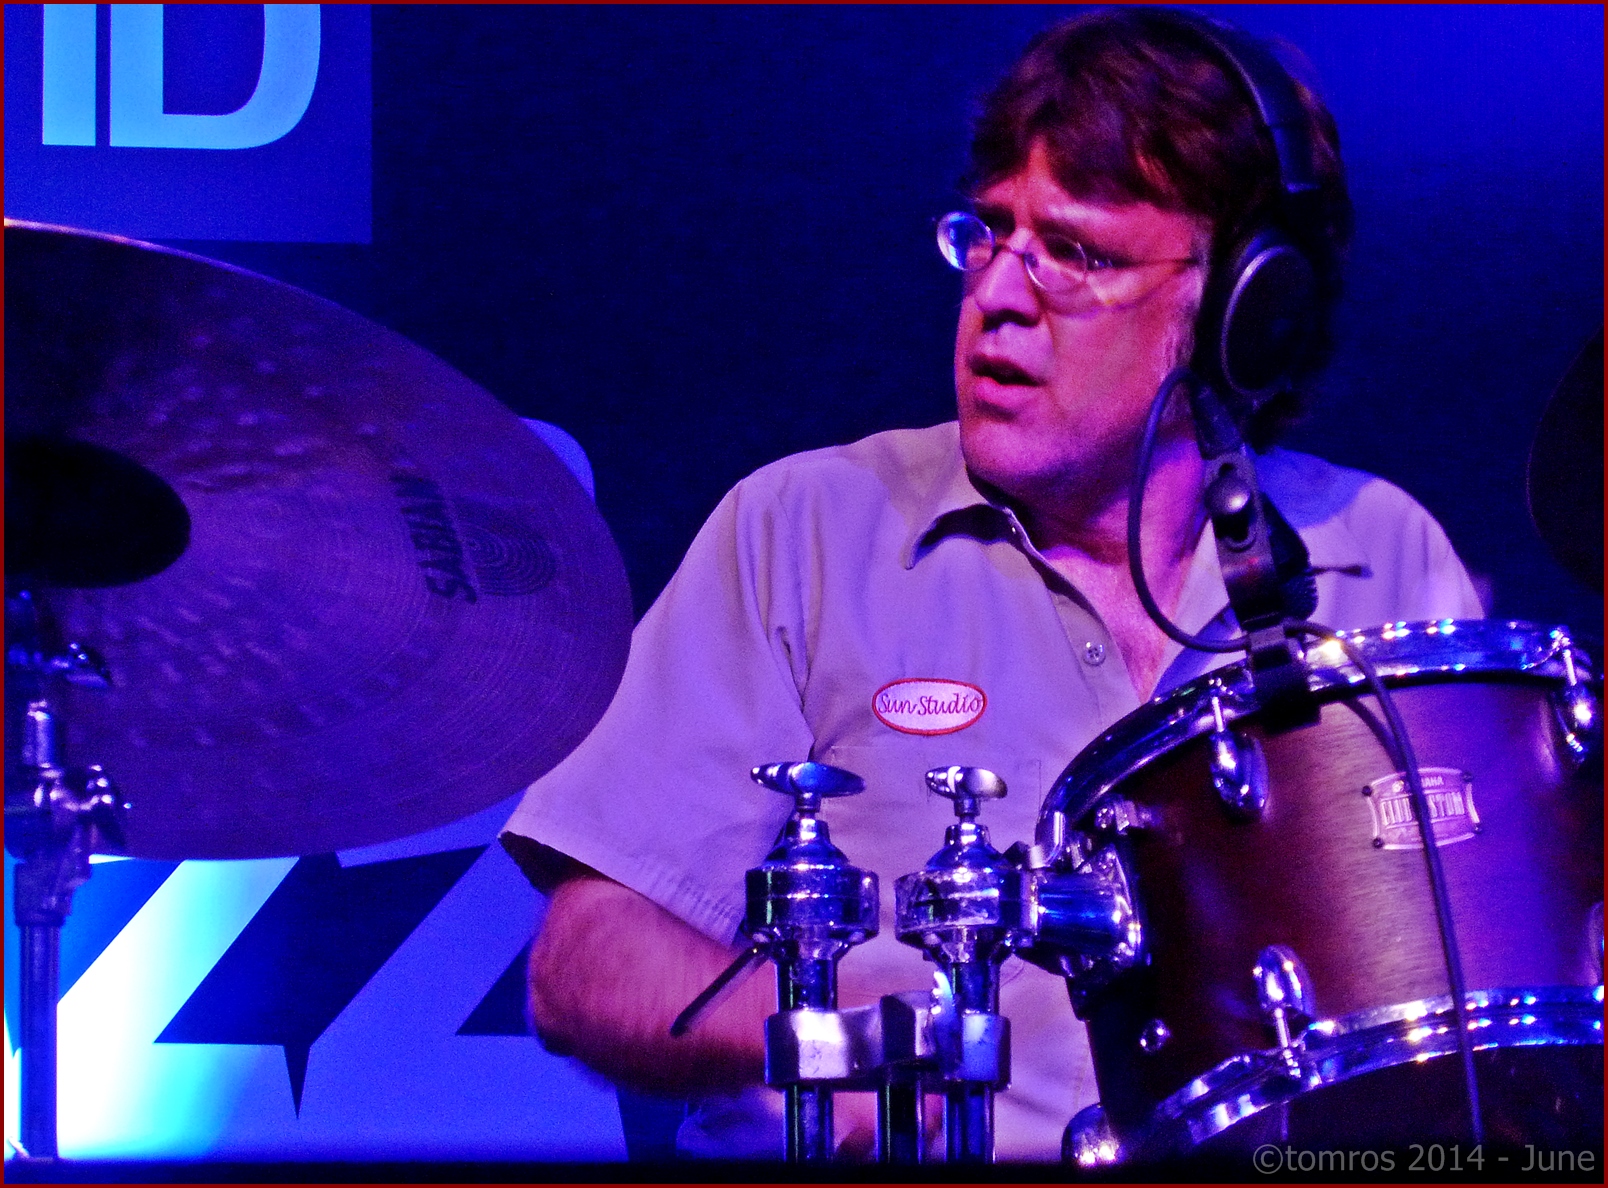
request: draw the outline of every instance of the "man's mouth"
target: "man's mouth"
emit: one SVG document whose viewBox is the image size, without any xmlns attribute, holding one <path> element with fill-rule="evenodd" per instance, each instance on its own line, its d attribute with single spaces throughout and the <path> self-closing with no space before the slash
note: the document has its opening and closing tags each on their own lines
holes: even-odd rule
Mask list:
<svg viewBox="0 0 1608 1188">
<path fill-rule="evenodd" d="M 1023 368 L 1006 359 L 975 354 L 967 363 L 973 374 L 981 378 L 986 378 L 1002 385 L 1013 386 L 1036 385 L 1038 380 Z"/>
</svg>

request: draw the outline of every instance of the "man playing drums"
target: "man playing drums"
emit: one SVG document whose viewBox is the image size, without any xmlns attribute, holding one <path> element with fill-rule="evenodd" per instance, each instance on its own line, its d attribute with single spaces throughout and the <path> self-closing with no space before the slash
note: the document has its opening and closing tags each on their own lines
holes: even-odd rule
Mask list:
<svg viewBox="0 0 1608 1188">
<path fill-rule="evenodd" d="M 720 503 L 635 635 L 626 674 L 612 707 L 584 745 L 533 787 L 506 829 L 505 844 L 552 901 L 531 961 L 531 1012 L 541 1037 L 625 1085 L 698 1098 L 679 1138 L 685 1152 L 773 1158 L 780 1152 L 780 1097 L 762 1085 L 762 1020 L 777 1008 L 768 978 L 752 978 L 685 1037 L 671 1039 L 668 1024 L 731 960 L 744 910 L 743 877 L 770 849 L 791 804 L 749 782 L 754 764 L 810 758 L 862 775 L 868 791 L 827 808 L 833 839 L 856 865 L 879 872 L 886 918 L 893 879 L 922 867 L 952 819 L 951 805 L 925 793 L 923 772 L 950 763 L 990 768 L 1010 789 L 984 816 L 999 845 L 1032 837 L 1039 805 L 1058 771 L 1098 734 L 1146 700 L 1231 657 L 1181 649 L 1146 614 L 1129 573 L 1126 524 L 1140 434 L 1162 378 L 1215 341 L 1224 298 L 1214 295 L 1238 245 L 1261 224 L 1277 224 L 1311 263 L 1318 323 L 1271 398 L 1239 405 L 1261 488 L 1304 540 L 1318 587 L 1317 621 L 1342 629 L 1400 620 L 1480 617 L 1478 598 L 1441 528 L 1389 482 L 1271 446 L 1324 355 L 1322 326 L 1338 292 L 1338 257 L 1349 232 L 1349 207 L 1332 118 L 1304 87 L 1295 150 L 1316 182 L 1301 218 L 1290 218 L 1275 140 L 1242 79 L 1195 25 L 1163 10 L 1125 9 L 1080 15 L 1040 36 L 989 98 L 973 138 L 968 207 L 939 221 L 940 251 L 964 276 L 954 356 L 959 421 L 786 458 L 746 478 Z M 1067 1119 L 1097 1097 L 1085 1042 L 1061 979 L 1019 961 L 1006 966 L 1000 1008 L 1014 1028 L 1013 1082 L 996 1103 L 1000 1159 L 1057 1159 Z M 1224 638 L 1237 633 L 1201 495 L 1205 465 L 1182 396 L 1162 416 L 1144 500 L 1141 540 L 1147 580 L 1161 609 L 1186 631 Z M 884 924 L 881 935 L 846 956 L 840 975 L 843 1006 L 931 986 L 931 969 Z M 871 1110 L 840 1098 L 838 1136 L 851 1150 L 869 1147 Z"/>
</svg>

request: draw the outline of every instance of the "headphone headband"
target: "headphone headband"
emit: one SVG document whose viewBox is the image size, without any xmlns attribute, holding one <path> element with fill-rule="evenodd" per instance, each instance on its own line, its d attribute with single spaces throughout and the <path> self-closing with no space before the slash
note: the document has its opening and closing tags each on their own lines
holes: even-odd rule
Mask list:
<svg viewBox="0 0 1608 1188">
<path fill-rule="evenodd" d="M 1320 313 L 1316 271 L 1309 253 L 1322 246 L 1321 195 L 1308 113 L 1291 76 L 1262 41 L 1228 24 L 1184 10 L 1165 9 L 1167 22 L 1193 36 L 1242 86 L 1271 139 L 1279 170 L 1280 204 L 1275 216 L 1252 229 L 1214 263 L 1196 330 L 1195 368 L 1236 404 L 1242 416 L 1291 384 L 1316 339 Z"/>
<path fill-rule="evenodd" d="M 1265 128 L 1269 131 L 1279 164 L 1282 190 L 1290 199 L 1319 189 L 1308 130 L 1308 115 L 1289 73 L 1261 40 L 1234 26 L 1184 10 L 1173 10 L 1168 14 L 1206 43 L 1239 80 L 1253 102 Z"/>
</svg>

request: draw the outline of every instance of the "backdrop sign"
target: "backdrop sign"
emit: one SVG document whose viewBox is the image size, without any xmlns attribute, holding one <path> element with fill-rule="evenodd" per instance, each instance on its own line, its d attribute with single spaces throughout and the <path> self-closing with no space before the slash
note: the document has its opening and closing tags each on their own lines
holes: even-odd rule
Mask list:
<svg viewBox="0 0 1608 1188">
<path fill-rule="evenodd" d="M 371 104 L 369 8 L 365 5 L 258 5 L 7 5 L 5 15 L 5 215 L 150 239 L 369 242 L 371 231 Z"/>
</svg>

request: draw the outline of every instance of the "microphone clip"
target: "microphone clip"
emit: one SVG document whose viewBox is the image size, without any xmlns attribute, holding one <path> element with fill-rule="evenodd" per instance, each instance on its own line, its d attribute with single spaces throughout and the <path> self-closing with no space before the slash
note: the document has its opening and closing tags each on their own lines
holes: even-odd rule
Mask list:
<svg viewBox="0 0 1608 1188">
<path fill-rule="evenodd" d="M 1249 667 L 1267 728 L 1280 730 L 1317 721 L 1318 707 L 1306 680 L 1303 654 L 1297 641 L 1286 634 L 1285 623 L 1304 619 L 1314 611 L 1316 599 L 1309 568 L 1309 556 L 1300 538 L 1259 490 L 1254 467 L 1236 421 L 1210 385 L 1198 382 L 1189 389 L 1190 406 L 1205 470 L 1203 502 L 1213 527 L 1224 583 L 1235 618 L 1249 638 Z"/>
</svg>

